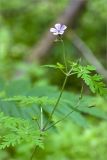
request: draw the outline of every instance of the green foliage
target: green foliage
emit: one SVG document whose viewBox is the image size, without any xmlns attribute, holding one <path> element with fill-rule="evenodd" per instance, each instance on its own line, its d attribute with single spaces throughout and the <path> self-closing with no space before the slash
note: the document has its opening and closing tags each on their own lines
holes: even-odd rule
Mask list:
<svg viewBox="0 0 107 160">
<path fill-rule="evenodd" d="M 90 65 L 83 66 L 81 65 L 77 62 L 70 62 L 69 60 L 69 67 L 70 69 L 68 73 L 65 72 L 65 68 L 63 64 L 58 63 L 55 65 L 45 65 L 45 67 L 47 67 L 61 70 L 64 74 L 69 76 L 75 74 L 77 75 L 77 78 L 81 78 L 90 89 L 93 93 L 100 93 L 98 94 L 102 95 L 107 93 L 105 84 L 103 82 L 103 77 L 101 75 L 97 74 L 93 74 L 93 70 L 95 73 L 96 69 L 94 66 Z"/>
<path fill-rule="evenodd" d="M 9 116 L 5 116 L 1 111 L 0 116 L 0 129 L 2 130 L 0 138 L 0 149 L 3 149 L 7 147 L 14 146 L 23 142 L 29 142 L 34 144 L 40 147 L 41 148 L 43 148 L 42 138 L 41 140 L 40 135 L 41 134 L 34 126 L 33 124 L 32 124 L 28 121 L 22 119 L 10 117 Z"/>
<path fill-rule="evenodd" d="M 18 117 L 27 118 L 28 120 L 32 119 L 32 117 L 36 116 L 39 121 L 38 114 L 40 114 L 40 107 L 38 108 L 39 105 L 42 105 L 44 113 L 44 118 L 46 118 L 47 119 L 52 109 L 56 102 L 56 100 L 59 94 L 59 90 L 55 87 L 49 86 L 36 86 L 38 85 L 33 86 L 33 89 L 30 85 L 28 81 L 27 83 L 26 80 L 16 80 L 12 82 L 6 87 L 5 94 L 5 98 L 1 96 L 1 110 L 7 114 L 15 117 L 17 115 Z M 96 117 L 99 118 L 107 120 L 107 116 L 105 112 L 100 109 L 96 108 L 96 99 L 90 96 L 85 96 L 84 95 L 82 99 L 79 99 L 80 95 L 72 94 L 74 93 L 64 91 L 63 95 L 61 99 L 58 107 L 55 112 L 53 119 L 54 123 L 56 118 L 59 119 L 63 118 L 67 113 L 73 112 L 68 117 L 69 120 L 73 121 L 79 125 L 83 126 L 81 127 L 86 127 L 90 125 L 90 124 L 87 120 L 82 114 L 88 114 Z M 19 107 L 19 106 L 23 106 L 24 107 Z M 7 108 L 4 106 L 8 106 Z M 21 94 L 20 95 L 20 96 L 17 95 Z M 10 91 L 11 88 L 11 93 Z M 24 95 L 29 95 L 27 96 Z"/>
<path fill-rule="evenodd" d="M 64 65 L 58 62 L 57 63 L 56 65 L 45 65 L 42 67 L 47 67 L 57 69 L 64 69 L 66 67 Z"/>
<path fill-rule="evenodd" d="M 13 98 L 8 98 L 3 100 L 6 101 L 12 101 L 19 102 L 20 105 L 22 105 L 35 104 L 41 106 L 51 105 L 55 105 L 56 101 L 56 99 L 50 99 L 47 97 L 35 97 L 27 96 L 29 97 L 23 96 L 14 96 Z"/>
<path fill-rule="evenodd" d="M 96 74 L 92 75 L 92 71 L 95 71 L 95 67 L 94 66 L 86 65 L 88 66 L 83 66 L 77 63 L 73 63 L 75 62 L 71 63 L 72 70 L 74 74 L 77 74 L 77 78 L 82 78 L 86 84 L 87 85 L 89 86 L 90 90 L 94 93 L 98 93 L 102 95 L 103 94 L 105 94 L 105 85 L 102 81 L 103 77 L 100 75 Z"/>
<path fill-rule="evenodd" d="M 56 88 L 49 85 L 50 79 L 49 75 L 43 68 L 38 65 L 25 63 L 25 59 L 31 54 L 32 48 L 39 40 L 41 38 L 42 34 L 59 14 L 68 2 L 68 0 L 41 1 L 19 0 L 12 0 L 7 3 L 7 0 L 0 0 L 0 74 L 2 78 L 0 80 L 0 148 L 4 148 L 8 147 L 11 150 L 13 145 L 16 157 L 10 155 L 10 151 L 4 151 L 0 151 L 0 159 L 26 160 L 31 155 L 31 151 L 35 145 L 43 149 L 43 141 L 41 138 L 41 134 L 40 129 L 38 130 L 35 123 L 38 119 L 40 125 L 40 105 L 43 109 L 44 124 L 49 118 L 49 116 L 56 102 L 56 100 L 60 93 L 59 89 Z M 85 159 L 88 160 L 92 159 L 93 160 L 98 159 L 103 160 L 107 159 L 105 152 L 106 144 L 106 122 L 102 126 L 98 125 L 98 127 L 90 128 L 92 120 L 99 121 L 107 120 L 107 116 L 106 109 L 102 110 L 102 104 L 107 105 L 106 100 L 103 99 L 98 108 L 97 104 L 99 98 L 90 96 L 83 95 L 82 99 L 80 99 L 81 95 L 71 93 L 64 91 L 62 97 L 56 110 L 47 127 L 49 127 L 59 121 L 62 122 L 62 126 L 65 129 L 60 128 L 60 134 L 48 134 L 46 141 L 46 151 L 40 151 L 35 157 L 39 159 L 49 160 L 50 159 L 59 159 L 63 160 L 68 159 L 81 160 Z M 80 21 L 79 27 L 77 30 L 78 33 L 94 52 L 99 58 L 103 64 L 106 64 L 104 52 L 105 52 L 105 22 L 107 15 L 105 1 L 107 0 L 96 0 L 88 2 L 87 9 Z M 95 67 L 87 65 L 86 67 L 76 63 L 71 62 L 68 67 L 72 71 L 68 73 L 65 72 L 65 66 L 59 62 L 55 65 L 47 65 L 47 67 L 54 68 L 60 70 L 65 76 L 75 74 L 77 78 L 81 78 L 93 93 L 98 93 L 102 95 L 106 92 L 105 86 L 102 81 L 103 80 L 101 76 L 95 73 Z M 62 51 L 58 47 L 54 48 L 55 54 L 51 54 L 52 62 L 62 58 Z M 65 38 L 65 42 L 68 46 L 67 50 L 69 54 L 76 58 L 77 53 L 73 47 L 71 49 L 71 39 L 69 43 Z M 59 74 L 51 78 L 54 80 L 58 79 L 61 84 L 62 80 Z M 82 131 L 75 125 L 71 127 L 72 120 L 79 126 L 82 126 Z M 24 77 L 24 80 L 14 80 L 18 77 Z M 77 89 L 77 84 L 75 80 L 72 85 L 75 85 L 75 89 Z M 66 119 L 70 120 L 70 124 L 66 123 Z M 55 126 L 50 131 L 55 131 Z M 72 140 L 69 138 L 72 133 Z M 97 150 L 97 154 L 93 151 Z M 72 89 L 68 86 L 70 91 Z M 5 78 L 6 82 L 2 79 Z M 87 130 L 89 131 L 87 135 Z"/>
<path fill-rule="evenodd" d="M 93 120 L 92 125 L 91 127 L 86 129 L 79 127 L 70 121 L 66 121 L 61 123 L 63 124 L 58 126 L 58 132 L 54 132 L 54 134 L 53 135 L 50 131 L 49 133 L 47 137 L 46 136 L 45 150 L 41 150 L 39 149 L 35 152 L 34 157 L 33 159 L 42 160 L 55 160 L 53 159 L 60 160 L 58 159 L 65 160 L 65 159 L 69 160 L 73 159 L 74 160 L 78 160 L 78 156 L 79 158 L 79 160 L 84 160 L 82 159 L 89 160 L 94 160 L 98 159 L 99 160 L 103 160 L 107 159 L 107 154 L 104 153 L 106 153 L 107 143 L 106 138 L 107 134 L 106 133 L 107 127 L 107 123 L 103 121 L 97 121 L 95 125 Z M 0 152 L 0 156 L 3 156 L 3 154 L 7 155 L 8 158 L 6 159 L 11 160 L 12 158 L 15 160 L 24 160 L 29 159 L 27 158 L 31 156 L 31 147 L 32 149 L 31 143 L 21 143 L 14 148 L 14 150 L 11 156 L 11 153 L 6 150 L 1 150 Z M 2 157 L 1 160 L 3 160 Z"/>
<path fill-rule="evenodd" d="M 48 142 L 46 146 L 46 151 L 40 151 L 38 157 L 38 159 L 43 160 L 41 159 L 50 160 L 55 160 L 53 159 L 60 160 L 58 159 L 65 160 L 65 159 L 69 160 L 73 159 L 74 160 L 84 160 L 82 159 L 89 160 L 97 160 L 95 159 L 101 160 L 105 160 L 107 157 L 106 150 L 107 144 L 106 137 L 107 123 L 105 122 L 100 122 L 95 125 L 94 124 L 89 128 L 85 129 L 77 127 L 76 125 L 71 122 L 63 122 L 64 125 L 59 126 L 58 130 L 59 132 L 54 134 L 49 137 Z M 40 155 L 44 155 L 44 159 L 42 156 Z M 52 148 L 49 146 L 52 145 Z M 50 153 L 52 154 L 49 154 Z"/>
</svg>

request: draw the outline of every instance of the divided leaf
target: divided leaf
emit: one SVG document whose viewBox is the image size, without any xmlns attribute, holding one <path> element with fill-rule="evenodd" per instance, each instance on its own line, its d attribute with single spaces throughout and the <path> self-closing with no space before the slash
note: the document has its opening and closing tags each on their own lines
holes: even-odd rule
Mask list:
<svg viewBox="0 0 107 160">
<path fill-rule="evenodd" d="M 92 75 L 92 72 L 96 70 L 94 66 L 86 65 L 88 66 L 83 66 L 77 63 L 71 62 L 70 63 L 71 68 L 72 66 L 72 70 L 73 74 L 77 74 L 77 78 L 79 78 L 83 79 L 87 86 L 89 86 L 90 90 L 94 93 L 99 93 L 101 95 L 105 94 L 105 88 L 106 88 L 104 83 L 102 82 L 103 78 L 101 75 L 97 74 Z"/>
<path fill-rule="evenodd" d="M 5 116 L 1 111 L 0 114 L 0 128 L 2 131 L 0 137 L 0 149 L 3 149 L 10 146 L 14 146 L 23 142 L 29 142 L 38 146 L 42 148 L 43 148 L 43 143 L 41 137 L 40 139 L 41 135 L 41 134 L 39 130 L 35 130 L 37 129 L 32 125 L 34 124 L 29 123 L 29 121 L 17 118 L 12 118 L 14 117 Z"/>
<path fill-rule="evenodd" d="M 13 97 L 8 98 L 2 100 L 4 101 L 12 101 L 17 102 L 21 105 L 23 105 L 36 104 L 41 106 L 42 104 L 42 106 L 49 105 L 54 105 L 56 103 L 56 99 L 55 98 L 51 98 L 51 99 L 46 96 L 41 97 L 37 97 L 25 96 L 15 96 Z"/>
</svg>

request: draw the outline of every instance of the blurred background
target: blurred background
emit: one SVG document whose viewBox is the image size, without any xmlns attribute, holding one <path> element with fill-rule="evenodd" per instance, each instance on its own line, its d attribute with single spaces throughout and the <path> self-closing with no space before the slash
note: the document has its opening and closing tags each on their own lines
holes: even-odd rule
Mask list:
<svg viewBox="0 0 107 160">
<path fill-rule="evenodd" d="M 54 64 L 57 62 L 63 63 L 62 58 L 62 47 L 60 42 L 56 42 L 56 37 L 50 33 L 50 27 L 53 27 L 55 23 L 61 23 L 66 25 L 67 29 L 64 34 L 63 38 L 66 48 L 66 58 L 71 61 L 81 59 L 81 63 L 93 65 L 96 67 L 97 73 L 101 74 L 104 78 L 104 82 L 107 83 L 107 0 L 10 0 L 12 1 L 4 0 L 0 0 L 0 82 L 1 88 L 8 83 L 14 80 L 18 80 L 25 79 L 30 81 L 31 85 L 35 84 L 42 86 L 49 85 L 60 87 L 64 77 L 60 72 L 48 69 L 40 66 L 47 64 Z M 91 122 L 91 128 L 84 128 L 69 120 L 58 125 L 58 130 L 54 133 L 49 134 L 49 136 L 46 140 L 46 146 L 45 150 L 38 150 L 34 159 L 43 160 L 103 160 L 107 159 L 107 133 L 106 135 L 107 127 L 107 122 L 101 119 L 88 116 L 87 117 Z M 25 160 L 31 153 L 30 144 L 21 144 L 15 148 L 11 148 L 6 150 L 0 151 L 0 160 Z M 74 76 L 68 80 L 66 87 L 66 91 L 72 92 L 76 94 L 80 93 L 81 83 Z M 107 104 L 106 100 L 96 95 L 97 108 L 98 107 L 107 113 Z M 86 86 L 84 90 L 85 95 L 95 96 L 90 93 Z M 2 89 L 0 89 L 0 95 L 3 95 Z"/>
</svg>

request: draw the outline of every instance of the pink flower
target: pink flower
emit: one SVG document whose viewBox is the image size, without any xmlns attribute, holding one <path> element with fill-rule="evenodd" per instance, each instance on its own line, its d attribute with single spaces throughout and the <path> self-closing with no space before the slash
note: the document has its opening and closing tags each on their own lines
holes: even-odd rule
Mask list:
<svg viewBox="0 0 107 160">
<path fill-rule="evenodd" d="M 55 24 L 55 28 L 50 28 L 50 32 L 54 33 L 52 34 L 55 35 L 62 35 L 67 27 L 66 25 L 59 24 Z"/>
</svg>

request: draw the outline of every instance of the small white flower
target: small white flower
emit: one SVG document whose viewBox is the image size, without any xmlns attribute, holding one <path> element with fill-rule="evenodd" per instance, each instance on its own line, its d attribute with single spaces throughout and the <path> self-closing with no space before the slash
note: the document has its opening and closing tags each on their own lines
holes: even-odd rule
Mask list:
<svg viewBox="0 0 107 160">
<path fill-rule="evenodd" d="M 54 33 L 52 34 L 55 35 L 62 35 L 67 27 L 66 25 L 59 24 L 55 24 L 55 28 L 50 28 L 50 32 Z"/>
</svg>

